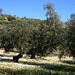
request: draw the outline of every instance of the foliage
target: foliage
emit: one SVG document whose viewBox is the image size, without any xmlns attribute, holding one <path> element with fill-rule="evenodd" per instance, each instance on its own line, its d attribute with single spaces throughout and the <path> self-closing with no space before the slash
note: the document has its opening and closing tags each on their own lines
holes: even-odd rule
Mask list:
<svg viewBox="0 0 75 75">
<path fill-rule="evenodd" d="M 15 20 L 15 17 L 9 15 L 8 17 L 8 21 Z"/>
<path fill-rule="evenodd" d="M 0 7 L 0 15 L 2 15 L 2 9 Z"/>
<path fill-rule="evenodd" d="M 72 56 L 75 57 L 75 14 L 72 14 L 71 17 L 70 23 L 68 31 L 68 43 L 69 49 L 71 53 Z"/>
<path fill-rule="evenodd" d="M 5 15 L 7 14 L 1 15 L 0 16 L 0 46 L 4 48 L 6 52 L 11 51 L 15 51 L 12 49 L 16 48 L 19 53 L 26 53 L 31 55 L 31 58 L 35 58 L 35 55 L 39 56 L 42 57 L 40 56 L 45 56 L 49 54 L 58 49 L 60 50 L 60 54 L 59 58 L 61 58 L 63 54 L 64 55 L 70 55 L 68 56 L 72 55 L 74 58 L 75 54 L 75 45 L 74 47 L 75 43 L 74 38 L 75 38 L 74 34 L 75 26 L 74 27 L 75 21 L 75 16 L 73 13 L 71 16 L 71 20 L 65 23 L 62 23 L 59 18 L 58 14 L 55 12 L 54 8 L 54 4 L 50 3 L 46 3 L 48 4 L 44 5 L 44 9 L 47 10 L 46 17 L 47 15 L 47 19 L 43 21 L 44 20 L 35 19 L 25 18 L 27 17 L 21 18 L 17 18 L 10 15 Z M 65 25 L 67 26 L 64 26 Z"/>
</svg>

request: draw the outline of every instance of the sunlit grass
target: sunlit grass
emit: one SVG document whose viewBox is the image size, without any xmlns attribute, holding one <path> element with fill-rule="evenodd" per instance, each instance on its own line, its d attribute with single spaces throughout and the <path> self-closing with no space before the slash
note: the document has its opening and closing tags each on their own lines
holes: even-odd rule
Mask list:
<svg viewBox="0 0 75 75">
<path fill-rule="evenodd" d="M 75 62 L 74 61 L 70 61 L 71 59 L 67 61 L 68 60 L 64 61 L 66 60 L 60 62 L 57 56 L 53 57 L 45 57 L 39 58 L 41 57 L 36 57 L 36 59 L 30 59 L 29 56 L 24 55 L 23 58 L 22 57 L 19 61 L 19 63 L 11 62 L 12 56 L 14 56 L 18 54 L 19 53 L 14 53 L 12 52 L 7 54 L 2 51 L 4 50 L 0 51 L 0 75 L 75 75 Z"/>
</svg>

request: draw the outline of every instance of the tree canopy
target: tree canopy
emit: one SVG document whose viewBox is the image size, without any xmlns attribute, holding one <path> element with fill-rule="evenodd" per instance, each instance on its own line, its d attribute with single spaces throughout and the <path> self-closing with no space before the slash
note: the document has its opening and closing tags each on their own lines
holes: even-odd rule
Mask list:
<svg viewBox="0 0 75 75">
<path fill-rule="evenodd" d="M 74 57 L 75 57 L 75 14 L 71 14 L 71 18 L 68 22 L 62 23 L 60 20 L 60 18 L 56 11 L 55 13 L 54 6 L 54 4 L 50 3 L 49 3 L 45 5 L 44 4 L 44 9 L 47 10 L 46 16 L 47 18 L 46 20 L 32 19 L 24 17 L 25 18 L 14 17 L 10 15 L 5 15 L 7 14 L 0 15 L 0 47 L 5 49 L 5 52 L 14 51 L 15 48 L 19 53 L 20 54 L 16 57 L 13 57 L 13 61 L 18 61 L 19 58 L 16 58 L 19 56 L 20 57 L 25 53 L 29 54 L 30 55 L 32 56 L 29 58 L 35 58 L 35 55 L 40 56 L 45 56 L 58 49 L 60 50 L 60 57 L 59 55 L 60 59 L 65 53 L 70 55 Z M 0 7 L 0 14 L 2 13 L 2 9 Z"/>
</svg>

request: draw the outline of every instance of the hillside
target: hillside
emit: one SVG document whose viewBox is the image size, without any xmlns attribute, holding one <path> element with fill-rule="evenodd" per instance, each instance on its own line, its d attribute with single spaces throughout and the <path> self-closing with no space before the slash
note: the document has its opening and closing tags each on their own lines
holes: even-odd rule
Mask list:
<svg viewBox="0 0 75 75">
<path fill-rule="evenodd" d="M 41 20 L 39 19 L 28 18 L 24 17 L 22 18 L 11 16 L 12 15 L 2 14 L 4 15 L 0 15 L 0 24 L 12 24 L 13 21 L 24 22 L 22 23 L 32 22 L 36 22 L 34 21 L 38 22 L 41 22 Z"/>
</svg>

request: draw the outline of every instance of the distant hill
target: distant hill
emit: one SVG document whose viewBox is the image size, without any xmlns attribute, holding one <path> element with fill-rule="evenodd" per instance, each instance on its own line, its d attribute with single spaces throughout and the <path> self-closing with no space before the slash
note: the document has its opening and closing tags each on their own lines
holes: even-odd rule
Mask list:
<svg viewBox="0 0 75 75">
<path fill-rule="evenodd" d="M 0 24 L 8 24 L 13 22 L 11 21 L 16 21 L 25 23 L 30 22 L 41 22 L 43 20 L 38 19 L 28 18 L 24 17 L 22 18 L 11 16 L 12 15 L 2 14 L 4 15 L 0 15 Z"/>
</svg>

